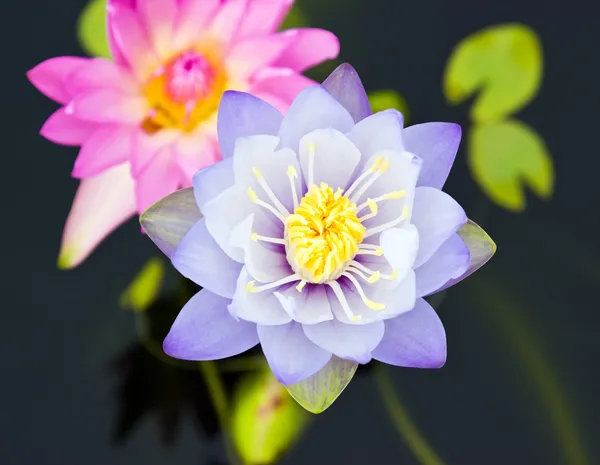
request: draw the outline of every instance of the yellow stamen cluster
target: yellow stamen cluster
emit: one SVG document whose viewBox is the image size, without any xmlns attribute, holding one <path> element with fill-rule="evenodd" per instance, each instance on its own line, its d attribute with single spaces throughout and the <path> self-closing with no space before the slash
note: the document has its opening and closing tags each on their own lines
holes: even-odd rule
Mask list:
<svg viewBox="0 0 600 465">
<path fill-rule="evenodd" d="M 307 281 L 313 283 L 323 283 L 338 278 L 344 270 L 346 263 L 354 257 L 358 251 L 366 229 L 358 218 L 356 204 L 352 203 L 343 193 L 342 188 L 335 191 L 327 184 L 321 182 L 320 186 L 312 185 L 292 214 L 286 218 L 285 222 L 289 261 L 296 266 L 295 271 Z"/>
</svg>

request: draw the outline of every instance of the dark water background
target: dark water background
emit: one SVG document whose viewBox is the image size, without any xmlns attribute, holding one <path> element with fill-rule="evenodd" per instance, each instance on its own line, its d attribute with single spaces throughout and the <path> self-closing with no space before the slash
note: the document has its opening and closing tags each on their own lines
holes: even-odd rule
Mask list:
<svg viewBox="0 0 600 465">
<path fill-rule="evenodd" d="M 498 243 L 498 254 L 482 271 L 448 292 L 438 310 L 448 332 L 449 363 L 441 371 L 391 370 L 398 395 L 431 447 L 450 465 L 591 465 L 600 463 L 600 412 L 598 362 L 600 347 L 597 290 L 600 280 L 598 107 L 600 102 L 599 15 L 593 2 L 578 0 L 551 2 L 515 0 L 494 1 L 298 0 L 313 25 L 332 29 L 342 40 L 342 59 L 355 65 L 368 89 L 395 88 L 407 98 L 413 123 L 435 120 L 460 122 L 468 130 L 467 105 L 451 108 L 445 103 L 441 86 L 442 72 L 452 48 L 461 38 L 485 26 L 510 21 L 524 22 L 538 32 L 544 46 L 545 78 L 539 95 L 518 116 L 543 136 L 554 158 L 557 182 L 554 198 L 546 203 L 530 195 L 525 214 L 511 214 L 488 201 L 470 178 L 462 148 L 446 188 Z M 3 49 L 1 130 L 2 136 L 3 289 L 1 355 L 0 465 L 209 464 L 209 455 L 222 455 L 221 447 L 196 428 L 193 412 L 207 407 L 185 404 L 176 423 L 172 407 L 185 398 L 186 391 L 172 386 L 173 373 L 156 363 L 138 346 L 133 314 L 117 308 L 118 296 L 156 249 L 140 232 L 135 220 L 118 230 L 77 270 L 65 273 L 55 268 L 61 233 L 77 184 L 69 175 L 77 149 L 56 146 L 37 135 L 40 125 L 56 106 L 26 83 L 24 72 L 47 57 L 82 54 L 73 32 L 82 0 L 8 2 L 2 6 Z M 387 418 L 370 373 L 357 377 L 330 410 L 315 418 L 297 446 L 281 460 L 281 464 L 408 465 L 419 464 Z M 573 450 L 583 452 L 583 461 L 569 461 Z M 164 443 L 165 430 L 174 439 L 170 445 Z M 149 399 L 162 399 L 162 412 Z M 193 386 L 199 381 L 192 377 L 182 385 Z M 119 401 L 119 393 L 127 392 L 127 402 Z"/>
</svg>

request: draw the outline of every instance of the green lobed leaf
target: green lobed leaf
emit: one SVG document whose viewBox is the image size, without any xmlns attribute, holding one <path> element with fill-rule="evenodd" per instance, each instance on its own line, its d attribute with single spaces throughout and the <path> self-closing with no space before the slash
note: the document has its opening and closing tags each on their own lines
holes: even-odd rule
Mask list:
<svg viewBox="0 0 600 465">
<path fill-rule="evenodd" d="M 162 259 L 154 258 L 148 261 L 125 291 L 121 294 L 120 301 L 121 307 L 130 309 L 141 312 L 149 308 L 157 298 L 163 283 L 165 274 L 165 265 Z"/>
<path fill-rule="evenodd" d="M 373 113 L 383 111 L 389 109 L 395 109 L 403 113 L 405 125 L 409 118 L 409 110 L 407 102 L 401 94 L 394 90 L 388 89 L 379 90 L 368 92 L 369 101 L 371 105 Z"/>
<path fill-rule="evenodd" d="M 541 136 L 526 124 L 517 120 L 508 120 L 503 122 L 475 125 L 468 136 L 468 163 L 473 177 L 488 196 L 499 205 L 513 212 L 522 212 L 526 207 L 525 187 L 529 187 L 535 195 L 543 199 L 551 198 L 554 188 L 554 172 L 553 161 Z"/>
<path fill-rule="evenodd" d="M 457 45 L 447 63 L 444 78 L 444 92 L 448 101 L 453 104 L 460 103 L 480 89 L 480 94 L 471 109 L 471 118 L 477 122 L 495 121 L 513 114 L 533 99 L 539 89 L 543 72 L 543 60 L 541 43 L 536 33 L 530 28 L 521 24 L 504 24 L 489 27 L 468 36 Z"/>
<path fill-rule="evenodd" d="M 321 413 L 330 407 L 343 391 L 352 379 L 358 367 L 358 363 L 349 361 L 333 356 L 331 360 L 318 372 L 312 376 L 301 382 L 287 387 L 287 389 L 293 398 L 303 407 L 310 412 L 316 414 Z"/>
<path fill-rule="evenodd" d="M 81 46 L 86 53 L 93 56 L 110 57 L 106 29 L 106 0 L 90 0 L 80 14 L 77 25 L 77 35 Z"/>
<path fill-rule="evenodd" d="M 231 435 L 233 443 L 240 457 L 245 465 L 266 465 L 274 463 L 286 451 L 292 446 L 305 429 L 310 416 L 290 396 L 282 385 L 275 379 L 270 370 L 266 369 L 249 375 L 240 382 L 233 400 L 231 415 Z"/>
</svg>

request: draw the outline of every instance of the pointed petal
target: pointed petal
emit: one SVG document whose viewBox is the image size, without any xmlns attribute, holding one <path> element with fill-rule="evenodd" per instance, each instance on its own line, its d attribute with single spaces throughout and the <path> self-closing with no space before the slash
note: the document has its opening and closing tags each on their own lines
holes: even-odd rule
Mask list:
<svg viewBox="0 0 600 465">
<path fill-rule="evenodd" d="M 335 189 L 340 188 L 346 189 L 361 158 L 361 153 L 346 135 L 333 129 L 318 129 L 303 136 L 299 144 L 299 156 L 305 183 L 309 185 L 310 176 L 312 176 L 312 183 L 318 186 L 323 182 Z M 311 153 L 312 155 L 312 173 L 311 169 Z"/>
<path fill-rule="evenodd" d="M 437 189 L 430 187 L 417 187 L 415 195 L 412 223 L 419 229 L 420 246 L 415 264 L 415 268 L 419 267 L 429 259 L 447 239 L 467 222 L 466 214 L 460 205 L 449 195 Z"/>
<path fill-rule="evenodd" d="M 358 363 L 343 359 L 333 356 L 330 360 L 319 372 L 299 383 L 286 387 L 291 396 L 303 407 L 312 413 L 317 414 L 321 413 L 331 406 L 351 381 L 358 367 Z"/>
<path fill-rule="evenodd" d="M 401 152 L 405 151 L 403 140 L 403 130 L 404 118 L 402 114 L 396 110 L 390 109 L 372 115 L 367 117 L 355 125 L 348 134 L 349 138 L 361 152 L 364 162 L 377 153 L 386 150 L 392 150 Z"/>
<path fill-rule="evenodd" d="M 418 299 L 414 309 L 393 319 L 385 320 L 385 334 L 379 345 L 373 352 L 373 358 L 382 362 L 398 366 L 421 368 L 440 368 L 446 362 L 446 337 L 444 328 L 438 316 L 431 306 L 424 299 Z"/>
<path fill-rule="evenodd" d="M 456 279 L 463 275 L 469 267 L 470 258 L 469 249 L 458 234 L 453 234 L 433 255 L 427 262 L 415 270 L 417 285 L 417 297 L 427 296 L 436 292 L 451 280 Z"/>
<path fill-rule="evenodd" d="M 181 182 L 181 172 L 173 165 L 173 152 L 172 147 L 168 146 L 160 150 L 149 165 L 140 175 L 136 180 L 136 199 L 138 211 L 142 212 L 156 202 L 177 190 Z"/>
<path fill-rule="evenodd" d="M 371 108 L 366 91 L 355 69 L 350 64 L 342 64 L 324 81 L 322 85 L 336 100 L 342 104 L 352 117 L 356 123 L 371 115 Z"/>
<path fill-rule="evenodd" d="M 119 165 L 128 161 L 130 155 L 132 130 L 126 126 L 110 125 L 98 125 L 97 128 L 83 144 L 75 163 L 72 176 L 76 178 L 86 178 L 94 176 L 114 166 Z"/>
<path fill-rule="evenodd" d="M 234 295 L 238 278 L 242 269 L 242 265 L 227 256 L 214 240 L 206 228 L 205 218 L 194 225 L 184 237 L 173 253 L 172 258 L 173 266 L 184 276 L 204 288 L 220 296 L 231 299 Z"/>
<path fill-rule="evenodd" d="M 423 159 L 423 167 L 419 181 L 419 186 L 428 186 L 442 189 L 452 166 L 461 140 L 461 128 L 458 124 L 433 122 L 416 125 L 406 128 L 403 132 L 404 143 L 407 150 Z"/>
<path fill-rule="evenodd" d="M 289 68 L 271 68 L 267 67 L 260 70 L 255 74 L 252 80 L 252 87 L 250 91 L 253 95 L 262 96 L 267 102 L 271 99 L 277 99 L 286 111 L 300 92 L 309 87 L 317 85 L 316 82 Z"/>
<path fill-rule="evenodd" d="M 112 89 L 98 89 L 75 96 L 66 107 L 66 112 L 84 120 L 100 123 L 112 123 L 135 124 L 141 123 L 148 113 L 149 109 L 148 102 L 144 97 L 131 95 L 119 92 Z"/>
<path fill-rule="evenodd" d="M 163 59 L 169 59 L 169 55 L 172 50 L 171 41 L 178 10 L 177 0 L 145 0 L 138 2 L 137 7 L 139 13 L 149 37 L 149 41 L 159 57 Z"/>
<path fill-rule="evenodd" d="M 417 228 L 413 225 L 408 225 L 402 228 L 395 228 L 389 229 L 381 233 L 380 239 L 380 243 L 384 256 L 397 274 L 398 279 L 402 280 L 413 266 L 419 247 L 419 236 Z"/>
<path fill-rule="evenodd" d="M 107 16 L 108 26 L 117 49 L 122 55 L 138 78 L 144 80 L 148 78 L 152 72 L 160 66 L 160 61 L 153 48 L 146 30 L 140 20 L 139 13 L 125 5 L 113 1 L 108 3 L 107 8 Z"/>
<path fill-rule="evenodd" d="M 231 300 L 219 296 L 203 289 L 198 293 L 184 306 L 173 325 L 163 344 L 163 348 L 166 354 L 174 358 L 186 360 L 215 360 L 230 357 L 246 351 L 258 344 L 258 336 L 255 324 L 235 320 L 226 309 Z"/>
<path fill-rule="evenodd" d="M 304 332 L 309 339 L 317 345 L 339 357 L 365 364 L 371 360 L 371 353 L 377 346 L 380 342 L 384 333 L 384 325 L 382 321 L 378 321 L 364 325 L 348 324 L 342 323 L 336 320 L 332 320 L 314 325 L 303 325 Z"/>
<path fill-rule="evenodd" d="M 81 93 L 103 88 L 112 89 L 127 94 L 134 95 L 139 92 L 140 85 L 136 80 L 128 69 L 117 65 L 112 61 L 105 58 L 93 58 L 86 61 L 83 65 L 76 68 L 68 77 L 65 83 L 69 92 L 73 96 Z"/>
<path fill-rule="evenodd" d="M 328 321 L 333 319 L 333 315 L 325 287 L 321 285 L 313 285 L 309 284 L 303 290 L 299 291 L 295 285 L 286 290 L 274 293 L 284 309 L 293 320 L 299 323 L 310 325 Z"/>
<path fill-rule="evenodd" d="M 64 107 L 62 107 L 50 116 L 46 121 L 39 133 L 47 139 L 57 144 L 77 146 L 82 145 L 85 140 L 90 137 L 93 132 L 97 128 L 96 124 L 84 121 L 66 113 Z"/>
<path fill-rule="evenodd" d="M 259 36 L 271 33 L 278 29 L 295 0 L 253 0 L 249 5 L 238 32 L 238 37 L 241 38 L 255 36 Z"/>
<path fill-rule="evenodd" d="M 74 267 L 81 263 L 102 240 L 118 226 L 135 214 L 136 210 L 134 192 L 134 182 L 130 175 L 130 168 L 128 164 L 123 164 L 102 173 L 94 177 L 82 180 L 78 189 L 65 226 L 58 263 L 59 267 L 65 269 Z"/>
<path fill-rule="evenodd" d="M 144 231 L 163 253 L 170 258 L 178 245 L 191 228 L 201 219 L 202 215 L 196 204 L 192 188 L 185 188 L 177 191 L 165 197 L 145 210 L 140 218 L 140 222 Z"/>
<path fill-rule="evenodd" d="M 290 322 L 291 318 L 285 311 L 280 303 L 271 290 L 260 292 L 249 292 L 246 287 L 252 279 L 245 266 L 240 273 L 235 294 L 229 310 L 235 317 L 261 325 L 282 325 Z"/>
<path fill-rule="evenodd" d="M 229 157 L 207 168 L 198 171 L 192 178 L 192 183 L 197 204 L 201 209 L 209 201 L 214 199 L 234 184 L 233 157 Z"/>
<path fill-rule="evenodd" d="M 254 73 L 275 61 L 295 40 L 295 32 L 285 32 L 253 37 L 238 41 L 234 44 L 227 58 L 228 67 L 238 80 L 247 80 L 253 77 Z"/>
<path fill-rule="evenodd" d="M 226 2 L 222 2 L 220 8 L 215 14 L 209 27 L 209 34 L 215 38 L 226 47 L 234 41 L 242 20 L 247 10 L 250 0 L 229 0 Z"/>
<path fill-rule="evenodd" d="M 66 56 L 62 57 L 57 57 L 46 60 L 27 72 L 27 77 L 32 84 L 42 93 L 48 97 L 62 104 L 66 104 L 72 97 L 67 88 L 67 78 L 75 69 L 86 64 L 90 60 L 87 58 L 73 57 Z"/>
<path fill-rule="evenodd" d="M 283 118 L 280 112 L 264 101 L 248 93 L 228 91 L 223 94 L 218 113 L 218 135 L 223 159 L 233 156 L 235 145 L 238 138 L 256 135 L 277 135 Z"/>
<path fill-rule="evenodd" d="M 246 241 L 245 258 L 245 265 L 251 277 L 260 283 L 268 283 L 277 281 L 286 277 L 294 273 L 291 268 L 285 254 L 285 250 L 278 251 L 274 251 L 267 248 L 257 241 L 250 240 Z"/>
<path fill-rule="evenodd" d="M 354 125 L 354 121 L 345 108 L 326 91 L 318 85 L 306 89 L 299 94 L 284 117 L 279 131 L 280 143 L 282 147 L 288 147 L 295 151 L 299 150 L 299 141 L 306 134 L 317 129 L 335 129 L 346 134 Z"/>
<path fill-rule="evenodd" d="M 300 29 L 290 29 L 285 32 L 296 34 L 296 39 L 292 45 L 274 62 L 274 66 L 293 69 L 299 72 L 302 72 L 310 68 L 327 60 L 334 59 L 339 55 L 340 45 L 338 38 L 332 33 L 323 29 L 311 28 L 302 28 Z"/>
<path fill-rule="evenodd" d="M 315 374 L 330 360 L 332 355 L 311 342 L 305 335 L 300 324 L 293 322 L 285 325 L 273 326 L 264 326 L 258 325 L 258 335 L 265 356 L 275 376 L 285 387 L 299 382 Z"/>
<path fill-rule="evenodd" d="M 179 0 L 180 5 L 177 19 L 173 34 L 173 45 L 175 49 L 181 50 L 191 46 L 200 39 L 206 29 L 206 27 L 220 8 L 221 0 L 205 0 L 201 1 L 195 0 Z"/>
<path fill-rule="evenodd" d="M 470 219 L 457 233 L 465 243 L 469 250 L 470 258 L 469 266 L 465 273 L 459 277 L 448 282 L 437 291 L 439 292 L 461 281 L 476 271 L 488 262 L 496 252 L 496 245 L 487 233 L 478 225 Z"/>
</svg>

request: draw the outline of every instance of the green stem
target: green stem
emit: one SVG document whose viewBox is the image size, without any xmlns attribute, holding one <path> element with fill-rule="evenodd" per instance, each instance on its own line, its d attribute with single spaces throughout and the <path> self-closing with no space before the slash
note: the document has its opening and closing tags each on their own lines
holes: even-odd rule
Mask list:
<svg viewBox="0 0 600 465">
<path fill-rule="evenodd" d="M 535 339 L 535 334 L 529 330 L 526 322 L 522 316 L 526 312 L 518 309 L 519 304 L 515 299 L 511 299 L 506 290 L 498 288 L 499 280 L 487 281 L 480 278 L 478 282 L 482 289 L 478 295 L 484 297 L 481 303 L 491 310 L 488 314 L 492 315 L 508 336 L 516 352 L 520 355 L 527 372 L 530 376 L 542 402 L 546 408 L 550 421 L 554 428 L 558 441 L 562 448 L 565 462 L 570 465 L 590 465 L 589 461 L 565 395 L 557 375 L 554 371 L 550 362 L 545 356 Z"/>
<path fill-rule="evenodd" d="M 384 403 L 391 421 L 405 441 L 408 447 L 422 465 L 446 465 L 442 460 L 429 445 L 414 423 L 412 421 L 406 409 L 402 404 L 395 392 L 394 387 L 385 367 L 381 366 L 377 368 L 375 376 L 378 388 Z"/>
<path fill-rule="evenodd" d="M 234 450 L 230 435 L 230 419 L 228 403 L 224 387 L 215 362 L 211 361 L 203 361 L 198 364 L 200 372 L 201 372 L 207 385 L 208 391 L 216 411 L 225 442 L 226 453 L 230 465 L 240 465 L 240 461 L 237 456 Z"/>
</svg>

